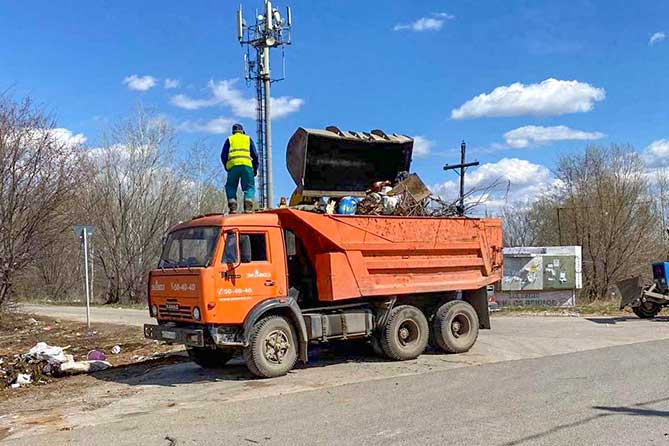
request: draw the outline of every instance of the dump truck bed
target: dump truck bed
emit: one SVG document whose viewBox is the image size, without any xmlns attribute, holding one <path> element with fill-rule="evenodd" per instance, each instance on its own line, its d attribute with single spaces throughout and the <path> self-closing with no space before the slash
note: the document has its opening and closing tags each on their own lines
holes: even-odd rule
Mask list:
<svg viewBox="0 0 669 446">
<path fill-rule="evenodd" d="M 325 215 L 289 209 L 269 211 L 277 214 L 284 228 L 293 231 L 302 244 L 316 270 L 319 299 L 325 301 L 337 301 L 367 297 L 478 289 L 502 279 L 502 234 L 501 221 L 497 219 Z"/>
</svg>

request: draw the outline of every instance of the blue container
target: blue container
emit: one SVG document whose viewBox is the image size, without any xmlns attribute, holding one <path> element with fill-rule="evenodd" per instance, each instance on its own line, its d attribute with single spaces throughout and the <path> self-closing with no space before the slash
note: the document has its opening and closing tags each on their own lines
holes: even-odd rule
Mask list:
<svg viewBox="0 0 669 446">
<path fill-rule="evenodd" d="M 669 276 L 669 262 L 657 262 L 652 264 L 653 272 L 653 278 L 656 285 L 659 291 L 663 292 L 667 290 L 667 279 Z"/>
<path fill-rule="evenodd" d="M 356 213 L 357 205 L 360 199 L 355 197 L 348 196 L 344 197 L 339 201 L 337 210 L 338 214 L 350 215 L 354 215 Z"/>
</svg>

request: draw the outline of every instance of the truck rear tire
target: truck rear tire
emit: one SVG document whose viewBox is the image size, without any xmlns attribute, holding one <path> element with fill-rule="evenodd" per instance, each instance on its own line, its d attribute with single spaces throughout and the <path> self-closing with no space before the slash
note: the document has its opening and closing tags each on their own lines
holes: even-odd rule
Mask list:
<svg viewBox="0 0 669 446">
<path fill-rule="evenodd" d="M 420 355 L 425 351 L 428 342 L 429 330 L 429 325 L 425 316 L 419 308 L 409 305 L 402 305 L 392 309 L 381 331 L 380 342 L 385 356 L 394 360 L 407 360 L 414 359 Z"/>
<path fill-rule="evenodd" d="M 197 347 L 193 347 L 187 346 L 186 348 L 189 358 L 198 365 L 203 368 L 209 369 L 210 368 L 221 368 L 233 357 L 234 353 L 232 349 L 228 349 L 216 348 L 216 349 Z"/>
<path fill-rule="evenodd" d="M 460 353 L 468 351 L 474 344 L 477 340 L 479 328 L 479 321 L 478 316 L 474 308 L 467 302 L 459 300 L 453 300 L 442 305 L 436 312 L 432 322 L 432 337 L 437 346 L 442 350 L 448 353 Z"/>
<path fill-rule="evenodd" d="M 248 369 L 256 376 L 262 378 L 271 378 L 285 375 L 293 368 L 297 360 L 299 346 L 296 334 L 291 323 L 285 317 L 273 315 L 264 318 L 257 322 L 251 331 L 248 346 L 244 348 L 243 355 Z"/>
<path fill-rule="evenodd" d="M 657 303 L 646 301 L 648 302 L 642 302 L 638 307 L 632 307 L 632 311 L 641 319 L 651 319 L 655 317 L 661 310 L 661 306 Z"/>
</svg>

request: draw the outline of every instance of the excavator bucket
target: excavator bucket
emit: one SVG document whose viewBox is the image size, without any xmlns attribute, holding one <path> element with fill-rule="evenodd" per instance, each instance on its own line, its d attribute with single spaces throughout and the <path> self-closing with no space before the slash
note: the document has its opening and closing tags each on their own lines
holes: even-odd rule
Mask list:
<svg viewBox="0 0 669 446">
<path fill-rule="evenodd" d="M 393 134 L 389 135 L 380 130 L 373 130 L 369 133 L 363 132 L 342 131 L 332 126 L 323 130 L 298 128 L 289 141 L 286 154 L 288 169 L 297 186 L 297 192 L 303 197 L 326 197 L 363 196 L 373 182 L 387 180 L 394 181 L 399 173 L 410 169 L 414 139 L 403 135 Z"/>
<path fill-rule="evenodd" d="M 639 276 L 626 279 L 617 282 L 616 284 L 622 297 L 621 296 L 620 308 L 621 310 L 631 303 L 635 300 L 641 297 L 642 291 L 641 277 Z"/>
</svg>

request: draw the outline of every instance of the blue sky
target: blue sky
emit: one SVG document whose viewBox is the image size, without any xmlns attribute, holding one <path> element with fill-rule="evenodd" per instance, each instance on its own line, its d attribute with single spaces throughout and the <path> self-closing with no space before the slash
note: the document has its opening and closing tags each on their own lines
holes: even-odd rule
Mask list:
<svg viewBox="0 0 669 446">
<path fill-rule="evenodd" d="M 421 137 L 413 167 L 435 189 L 449 195 L 454 193 L 455 175 L 441 170 L 443 163 L 456 162 L 460 139 L 466 139 L 474 157 L 484 164 L 470 176 L 473 185 L 482 185 L 498 177 L 512 181 L 510 200 L 531 197 L 552 183 L 551 170 L 561 154 L 580 150 L 589 143 L 629 143 L 663 163 L 669 163 L 669 4 L 665 1 L 437 1 L 350 1 L 324 2 L 293 0 L 293 45 L 287 49 L 287 80 L 273 85 L 273 95 L 282 103 L 282 115 L 273 121 L 276 196 L 289 195 L 294 186 L 284 167 L 285 145 L 297 126 L 321 128 L 333 124 L 343 129 L 368 131 L 374 128 Z M 138 103 L 155 109 L 178 128 L 179 143 L 184 149 L 195 139 L 206 138 L 212 148 L 212 164 L 226 135 L 221 133 L 232 121 L 241 121 L 252 135 L 256 127 L 248 112 L 253 92 L 242 78 L 242 50 L 237 42 L 234 15 L 238 2 L 216 1 L 181 2 L 164 0 L 136 2 L 4 1 L 0 18 L 0 92 L 9 89 L 16 96 L 29 95 L 52 111 L 61 127 L 86 138 L 86 144 L 95 147 L 106 124 L 130 113 Z M 242 1 L 247 14 L 262 6 L 262 0 Z M 273 2 L 283 10 L 286 2 Z"/>
</svg>

